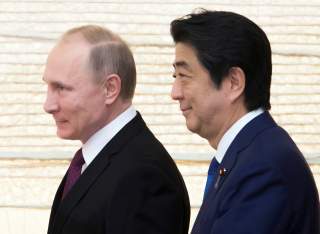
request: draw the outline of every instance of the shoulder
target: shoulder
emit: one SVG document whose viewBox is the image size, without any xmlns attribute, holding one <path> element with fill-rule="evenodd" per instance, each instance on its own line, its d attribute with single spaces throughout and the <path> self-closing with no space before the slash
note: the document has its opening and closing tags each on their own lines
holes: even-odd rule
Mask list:
<svg viewBox="0 0 320 234">
<path fill-rule="evenodd" d="M 265 178 L 273 178 L 278 180 L 286 187 L 288 192 L 293 193 L 298 189 L 305 188 L 314 188 L 314 180 L 309 167 L 303 155 L 298 148 L 287 132 L 279 126 L 275 126 L 259 133 L 248 146 L 238 153 L 238 165 L 241 171 L 244 170 L 248 173 L 264 173 L 269 176 Z"/>
<path fill-rule="evenodd" d="M 243 150 L 243 153 L 245 153 L 259 161 L 260 159 L 262 163 L 283 166 L 292 166 L 305 165 L 306 162 L 301 152 L 295 143 L 286 131 L 282 128 L 276 125 L 275 127 L 267 129 L 259 133 L 248 146 L 248 147 Z"/>
</svg>

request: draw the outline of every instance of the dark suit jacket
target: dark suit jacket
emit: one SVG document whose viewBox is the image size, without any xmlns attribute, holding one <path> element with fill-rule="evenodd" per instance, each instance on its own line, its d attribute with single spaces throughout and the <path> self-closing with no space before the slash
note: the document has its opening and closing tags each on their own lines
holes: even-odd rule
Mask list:
<svg viewBox="0 0 320 234">
<path fill-rule="evenodd" d="M 226 169 L 226 173 L 218 178 L 215 183 L 210 189 L 201 207 L 191 234 L 319 234 L 319 197 L 313 177 L 303 156 L 287 133 L 274 122 L 268 112 L 260 115 L 247 124 L 238 134 L 228 149 L 220 167 Z"/>
<path fill-rule="evenodd" d="M 86 169 L 64 199 L 60 200 L 66 176 L 62 181 L 56 194 L 53 204 L 49 223 L 48 234 L 154 234 L 188 234 L 190 207 L 187 191 L 183 179 L 174 162 L 161 144 L 148 129 L 140 115 L 138 113 L 103 149 Z"/>
</svg>

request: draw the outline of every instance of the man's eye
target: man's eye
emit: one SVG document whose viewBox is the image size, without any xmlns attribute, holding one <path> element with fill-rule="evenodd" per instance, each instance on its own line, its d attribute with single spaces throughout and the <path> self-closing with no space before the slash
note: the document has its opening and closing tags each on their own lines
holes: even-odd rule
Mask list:
<svg viewBox="0 0 320 234">
<path fill-rule="evenodd" d="M 178 75 L 177 73 L 177 77 L 181 78 L 185 78 L 189 77 L 189 76 L 183 73 L 179 73 Z"/>
<path fill-rule="evenodd" d="M 65 90 L 65 86 L 58 84 L 54 87 L 59 91 L 61 91 Z"/>
</svg>

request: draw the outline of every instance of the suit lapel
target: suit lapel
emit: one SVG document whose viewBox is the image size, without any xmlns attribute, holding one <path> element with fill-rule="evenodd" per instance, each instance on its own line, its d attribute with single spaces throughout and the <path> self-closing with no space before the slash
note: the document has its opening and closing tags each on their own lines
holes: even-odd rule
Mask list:
<svg viewBox="0 0 320 234">
<path fill-rule="evenodd" d="M 239 158 L 239 153 L 249 145 L 254 139 L 257 135 L 266 129 L 271 128 L 276 126 L 276 124 L 268 112 L 264 112 L 264 113 L 258 116 L 248 123 L 238 134 L 228 149 L 219 168 L 220 172 L 213 186 L 211 186 L 209 191 L 203 202 L 195 223 L 194 229 L 192 233 L 197 233 L 206 225 L 202 225 L 211 215 L 208 214 L 214 209 L 213 205 L 216 196 L 227 179 L 234 166 Z"/>
<path fill-rule="evenodd" d="M 73 208 L 75 207 L 91 186 L 99 176 L 108 166 L 111 162 L 112 157 L 116 155 L 123 148 L 125 144 L 133 138 L 146 126 L 140 114 L 137 112 L 137 116 L 132 120 L 123 128 L 116 135 L 102 150 L 92 162 L 86 169 L 75 184 L 71 189 L 64 199 L 60 203 L 60 205 L 55 213 L 53 229 L 55 233 L 60 233 Z M 60 196 L 61 199 L 61 193 Z"/>
<path fill-rule="evenodd" d="M 268 112 L 264 112 L 264 113 L 258 116 L 247 124 L 238 134 L 228 149 L 219 168 L 220 172 L 216 181 L 214 188 L 214 193 L 217 193 L 224 182 L 232 170 L 236 162 L 239 158 L 238 154 L 250 144 L 254 140 L 257 135 L 266 129 L 277 126 L 276 124 Z"/>
<path fill-rule="evenodd" d="M 50 216 L 49 222 L 48 233 L 49 234 L 53 233 L 53 228 L 55 225 L 55 217 L 58 209 L 60 205 L 62 195 L 65 182 L 66 181 L 67 173 L 66 173 L 63 178 L 61 182 L 55 195 L 51 211 Z"/>
</svg>

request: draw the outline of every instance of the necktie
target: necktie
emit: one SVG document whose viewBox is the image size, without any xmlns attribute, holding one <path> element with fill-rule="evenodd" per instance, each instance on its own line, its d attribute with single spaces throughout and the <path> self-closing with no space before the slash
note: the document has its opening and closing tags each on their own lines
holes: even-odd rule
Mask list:
<svg viewBox="0 0 320 234">
<path fill-rule="evenodd" d="M 207 180 L 204 193 L 204 197 L 205 197 L 209 190 L 212 185 L 216 179 L 218 174 L 219 165 L 220 165 L 216 159 L 217 158 L 213 158 L 210 164 L 210 167 L 209 167 Z"/>
<path fill-rule="evenodd" d="M 70 165 L 68 171 L 66 182 L 64 187 L 63 194 L 62 198 L 64 198 L 67 194 L 78 179 L 80 177 L 81 173 L 82 165 L 85 163 L 82 152 L 82 149 L 79 149 L 72 160 Z"/>
</svg>

